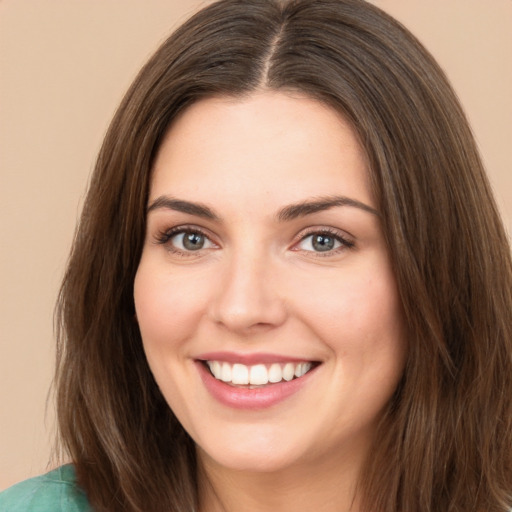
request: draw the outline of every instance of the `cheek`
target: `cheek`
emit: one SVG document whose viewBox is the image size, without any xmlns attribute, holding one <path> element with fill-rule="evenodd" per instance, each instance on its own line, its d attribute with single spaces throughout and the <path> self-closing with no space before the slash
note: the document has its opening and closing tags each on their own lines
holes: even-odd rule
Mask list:
<svg viewBox="0 0 512 512">
<path fill-rule="evenodd" d="M 188 413 L 186 391 L 181 384 L 189 381 L 191 368 L 187 361 L 187 341 L 191 338 L 197 327 L 198 319 L 202 314 L 202 305 L 206 300 L 198 291 L 196 286 L 191 285 L 190 280 L 180 279 L 179 276 L 170 274 L 167 268 L 155 265 L 149 258 L 140 262 L 134 283 L 134 302 L 145 354 L 151 371 L 169 406 L 177 416 L 186 420 Z"/>
<path fill-rule="evenodd" d="M 360 287 L 351 295 L 351 306 L 347 308 L 347 323 L 351 328 L 347 346 L 341 348 L 346 352 L 344 370 L 350 374 L 356 384 L 354 391 L 362 401 L 372 405 L 376 413 L 387 402 L 394 391 L 403 373 L 407 351 L 402 310 L 394 278 L 391 274 L 382 273 L 374 278 L 362 281 Z"/>
<path fill-rule="evenodd" d="M 374 402 L 376 407 L 394 390 L 403 372 L 407 350 L 402 308 L 393 274 L 382 262 L 373 262 L 363 268 L 351 268 L 350 271 L 334 273 L 331 279 L 323 282 L 309 283 L 310 293 L 314 289 L 315 293 L 302 294 L 302 320 L 316 336 L 330 349 L 335 367 L 335 378 L 340 378 L 344 388 L 349 384 L 352 395 Z"/>
<path fill-rule="evenodd" d="M 353 342 L 359 345 L 364 344 L 365 340 L 387 338 L 393 333 L 402 335 L 403 316 L 394 278 L 390 272 L 379 271 L 377 266 L 373 271 L 367 268 L 364 272 L 357 269 L 350 269 L 346 272 L 334 273 L 322 280 L 310 281 L 291 291 L 296 299 L 300 298 L 303 320 L 316 330 L 326 334 L 322 337 L 336 345 L 347 342 Z"/>
<path fill-rule="evenodd" d="M 205 281 L 201 280 L 203 286 L 197 286 L 199 281 L 178 275 L 152 268 L 141 261 L 134 283 L 134 298 L 137 317 L 143 341 L 146 348 L 161 346 L 162 350 L 170 345 L 178 345 L 187 339 L 196 327 L 205 310 L 208 299 L 208 289 Z"/>
</svg>

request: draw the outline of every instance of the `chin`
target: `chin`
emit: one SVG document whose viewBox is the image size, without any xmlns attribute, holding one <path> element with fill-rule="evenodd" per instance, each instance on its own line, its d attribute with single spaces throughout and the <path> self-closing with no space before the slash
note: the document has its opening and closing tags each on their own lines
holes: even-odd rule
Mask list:
<svg viewBox="0 0 512 512">
<path fill-rule="evenodd" d="M 233 471 L 270 473 L 284 470 L 298 463 L 301 456 L 297 447 L 289 446 L 281 440 L 262 439 L 261 436 L 248 443 L 247 438 L 236 441 L 232 438 L 225 441 L 210 443 L 206 446 L 198 445 L 198 456 L 210 465 L 220 466 Z"/>
<path fill-rule="evenodd" d="M 232 471 L 251 473 L 273 473 L 283 471 L 289 468 L 293 465 L 291 458 L 274 454 L 265 453 L 241 452 L 233 453 L 217 453 L 207 454 L 207 457 L 211 459 L 212 463 Z"/>
</svg>

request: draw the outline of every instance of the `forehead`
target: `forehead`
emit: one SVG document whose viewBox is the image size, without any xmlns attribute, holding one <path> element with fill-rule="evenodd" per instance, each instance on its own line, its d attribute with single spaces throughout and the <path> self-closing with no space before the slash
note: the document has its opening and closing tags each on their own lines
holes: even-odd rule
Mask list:
<svg viewBox="0 0 512 512">
<path fill-rule="evenodd" d="M 177 118 L 168 131 L 155 160 L 151 185 L 150 200 L 162 194 L 182 195 L 207 202 L 227 193 L 233 197 L 249 199 L 258 195 L 293 202 L 308 196 L 335 194 L 349 195 L 372 205 L 365 155 L 351 126 L 339 113 L 319 102 L 303 95 L 265 91 L 242 98 L 219 97 L 206 99 L 195 103 Z"/>
</svg>

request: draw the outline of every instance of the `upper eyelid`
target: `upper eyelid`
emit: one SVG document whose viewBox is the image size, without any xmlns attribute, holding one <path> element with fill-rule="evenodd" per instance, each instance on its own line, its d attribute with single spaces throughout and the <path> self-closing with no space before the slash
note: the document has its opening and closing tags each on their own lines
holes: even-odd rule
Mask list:
<svg viewBox="0 0 512 512">
<path fill-rule="evenodd" d="M 193 225 L 184 224 L 182 225 L 175 226 L 162 230 L 158 230 L 159 233 L 166 233 L 171 236 L 176 235 L 182 233 L 191 232 L 195 232 L 201 234 L 210 239 L 214 237 L 210 234 L 210 230 L 197 226 Z"/>
<path fill-rule="evenodd" d="M 345 230 L 339 228 L 335 228 L 330 226 L 314 226 L 301 230 L 294 238 L 294 240 L 299 241 L 305 238 L 314 234 L 319 233 L 329 234 L 340 238 L 344 240 L 350 239 L 349 240 L 355 243 L 356 237 L 349 232 Z"/>
</svg>

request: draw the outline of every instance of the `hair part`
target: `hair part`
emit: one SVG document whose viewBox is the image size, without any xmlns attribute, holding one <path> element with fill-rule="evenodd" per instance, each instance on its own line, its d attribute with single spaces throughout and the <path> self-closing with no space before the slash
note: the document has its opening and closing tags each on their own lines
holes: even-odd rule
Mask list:
<svg viewBox="0 0 512 512">
<path fill-rule="evenodd" d="M 468 123 L 450 85 L 434 59 L 404 27 L 375 7 L 360 0 L 222 0 L 203 9 L 176 31 L 144 66 L 124 98 L 105 137 L 88 192 L 59 299 L 57 368 L 55 381 L 60 436 L 95 511 L 192 511 L 197 508 L 198 480 L 194 445 L 166 403 L 146 362 L 134 311 L 133 284 L 144 241 L 145 219 L 152 164 L 162 140 L 173 120 L 191 104 L 212 96 L 242 97 L 262 89 L 302 93 L 334 108 L 351 123 L 366 154 L 373 190 L 382 214 L 382 228 L 387 241 L 408 328 L 409 353 L 404 376 L 386 412 L 359 482 L 365 509 L 383 512 L 429 511 L 434 512 L 502 512 L 511 507 L 512 457 L 512 267 L 508 243 Z"/>
</svg>

